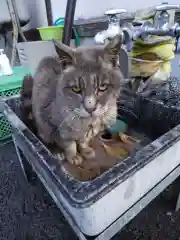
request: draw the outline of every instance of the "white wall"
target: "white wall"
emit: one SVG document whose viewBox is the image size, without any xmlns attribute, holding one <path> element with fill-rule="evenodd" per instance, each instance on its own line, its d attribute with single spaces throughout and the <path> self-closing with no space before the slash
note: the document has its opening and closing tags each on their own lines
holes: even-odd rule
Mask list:
<svg viewBox="0 0 180 240">
<path fill-rule="evenodd" d="M 135 0 L 136 2 L 136 6 L 133 7 L 132 0 L 120 1 L 122 0 L 77 0 L 75 16 L 75 18 L 84 17 L 84 18 L 96 16 L 101 15 L 103 15 L 104 11 L 108 9 L 109 8 L 125 8 L 129 10 L 130 11 L 134 11 L 135 7 L 143 7 L 141 6 L 143 1 L 144 4 L 143 5 L 147 5 L 145 3 L 145 1 L 139 0 Z M 52 0 L 54 18 L 56 18 L 59 16 L 64 16 L 65 8 L 67 0 L 60 0 L 62 1 L 56 0 Z M 161 0 L 151 0 L 151 2 L 158 3 L 156 2 L 161 2 Z M 62 7 L 59 6 L 59 2 L 64 3 Z"/>
<path fill-rule="evenodd" d="M 45 1 L 43 0 L 30 0 L 26 1 L 28 2 L 29 11 L 30 13 L 30 17 L 31 17 L 29 26 L 32 28 L 44 26 L 47 26 L 47 19 L 46 14 Z"/>
<path fill-rule="evenodd" d="M 75 16 L 75 18 L 84 17 L 91 17 L 101 15 L 103 15 L 104 11 L 110 8 L 124 8 L 128 10 L 129 11 L 134 11 L 139 8 L 143 8 L 151 6 L 162 3 L 163 0 L 151 0 L 148 4 L 148 1 L 142 0 L 92 0 L 77 0 Z M 53 11 L 54 19 L 55 19 L 61 16 L 63 17 L 65 13 L 65 9 L 67 0 L 52 0 Z M 179 0 L 167 0 L 169 4 L 171 3 L 175 3 L 180 4 Z"/>
<path fill-rule="evenodd" d="M 85 18 L 103 15 L 104 11 L 110 8 L 124 8 L 128 10 L 126 11 L 135 11 L 136 9 L 143 8 L 151 6 L 158 4 L 159 4 L 164 0 L 151 0 L 148 4 L 148 1 L 142 0 L 123 0 L 125 1 L 117 0 L 77 0 L 75 15 L 75 19 L 80 18 Z M 29 4 L 29 8 L 32 16 L 31 25 L 32 27 L 39 26 L 46 26 L 47 22 L 45 10 L 45 5 L 44 0 L 28 0 Z M 52 4 L 53 16 L 54 21 L 59 17 L 64 17 L 65 13 L 67 0 L 51 0 Z M 179 0 L 169 0 L 168 3 L 176 4 L 180 4 Z"/>
</svg>

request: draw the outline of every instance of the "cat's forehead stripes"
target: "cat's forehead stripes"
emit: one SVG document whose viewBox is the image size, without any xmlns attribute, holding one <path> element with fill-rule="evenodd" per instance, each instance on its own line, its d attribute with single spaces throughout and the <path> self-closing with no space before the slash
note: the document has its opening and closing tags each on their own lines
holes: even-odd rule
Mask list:
<svg viewBox="0 0 180 240">
<path fill-rule="evenodd" d="M 68 83 L 69 86 L 71 87 L 75 86 L 81 88 L 82 90 L 87 88 L 91 91 L 95 90 L 101 85 L 107 84 L 108 85 L 110 81 L 107 77 L 102 75 L 98 76 L 98 75 L 91 73 L 93 74 L 85 75 L 81 75 L 78 77 L 74 77 L 74 79 L 70 79 Z"/>
<path fill-rule="evenodd" d="M 91 86 L 92 84 L 94 86 L 95 85 L 95 81 L 94 76 L 90 74 L 89 76 L 83 75 L 78 78 L 75 79 L 77 80 L 76 83 L 80 86 L 82 87 L 80 88 L 84 88 L 84 89 Z"/>
<path fill-rule="evenodd" d="M 77 78 L 79 86 L 83 89 L 85 88 L 85 82 L 83 76 L 82 76 L 78 78 Z"/>
<path fill-rule="evenodd" d="M 79 79 L 80 78 L 75 78 L 75 83 L 77 87 L 81 87 L 81 85 Z"/>
</svg>

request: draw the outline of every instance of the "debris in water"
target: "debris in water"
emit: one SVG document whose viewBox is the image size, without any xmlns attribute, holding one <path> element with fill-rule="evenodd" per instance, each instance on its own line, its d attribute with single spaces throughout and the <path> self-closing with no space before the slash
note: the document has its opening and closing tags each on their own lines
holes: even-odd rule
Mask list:
<svg viewBox="0 0 180 240">
<path fill-rule="evenodd" d="M 107 154 L 113 157 L 118 157 L 116 158 L 122 157 L 123 157 L 123 158 L 128 156 L 129 155 L 128 151 L 127 151 L 124 149 L 118 146 L 116 147 L 112 146 L 114 147 L 107 146 L 106 144 L 102 143 L 105 150 Z"/>
</svg>

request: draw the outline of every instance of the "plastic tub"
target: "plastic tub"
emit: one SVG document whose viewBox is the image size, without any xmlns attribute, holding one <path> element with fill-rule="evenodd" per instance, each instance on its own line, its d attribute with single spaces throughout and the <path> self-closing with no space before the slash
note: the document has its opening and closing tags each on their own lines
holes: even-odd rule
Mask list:
<svg viewBox="0 0 180 240">
<path fill-rule="evenodd" d="M 30 164 L 58 206 L 63 206 L 71 217 L 79 230 L 89 236 L 94 236 L 99 234 L 123 214 L 175 169 L 180 165 L 180 124 L 180 111 L 175 108 L 168 108 L 169 113 L 166 117 L 162 116 L 163 120 L 153 118 L 152 114 L 149 119 L 146 114 L 146 126 L 153 125 L 152 132 L 154 140 L 146 146 L 138 151 L 134 156 L 128 157 L 125 161 L 121 161 L 110 169 L 91 181 L 82 182 L 75 179 L 60 166 L 50 152 L 39 140 L 25 125 L 20 119 L 22 118 L 18 99 L 10 99 L 5 104 L 1 102 L 1 110 L 8 119 L 13 129 L 13 136 L 17 144 L 18 148 Z M 141 99 L 139 103 L 139 119 L 136 123 L 139 128 L 144 121 L 144 109 L 147 109 L 150 103 Z M 157 110 L 166 113 L 167 110 L 164 106 L 157 103 L 153 103 Z M 162 132 L 161 136 L 157 133 L 157 129 Z M 176 125 L 176 127 L 172 129 Z"/>
</svg>

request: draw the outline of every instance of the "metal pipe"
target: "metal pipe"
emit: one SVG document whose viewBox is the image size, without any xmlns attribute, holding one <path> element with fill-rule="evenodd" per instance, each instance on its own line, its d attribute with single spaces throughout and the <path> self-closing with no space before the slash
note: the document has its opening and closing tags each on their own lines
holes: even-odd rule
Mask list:
<svg viewBox="0 0 180 240">
<path fill-rule="evenodd" d="M 46 12 L 47 16 L 48 26 L 52 26 L 53 24 L 52 9 L 52 7 L 51 0 L 45 0 Z"/>
<path fill-rule="evenodd" d="M 64 23 L 64 30 L 63 35 L 62 42 L 67 45 L 70 45 L 70 43 L 72 35 L 72 30 L 74 18 L 75 9 L 76 5 L 76 0 L 67 0 L 66 11 Z"/>
</svg>

